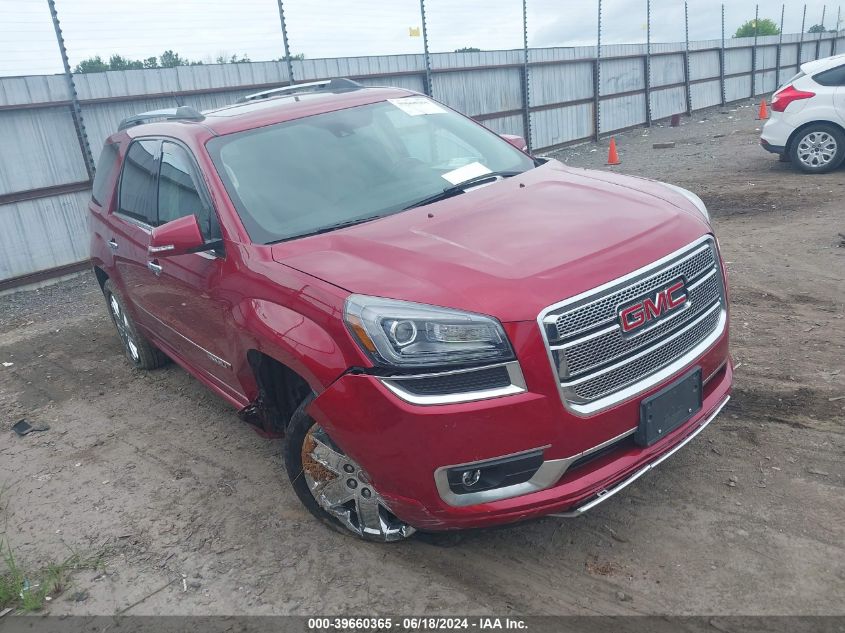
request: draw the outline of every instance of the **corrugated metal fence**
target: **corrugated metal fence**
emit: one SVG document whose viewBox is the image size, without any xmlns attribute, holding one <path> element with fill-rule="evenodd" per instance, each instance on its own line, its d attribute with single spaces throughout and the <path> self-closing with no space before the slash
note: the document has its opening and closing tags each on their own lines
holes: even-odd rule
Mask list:
<svg viewBox="0 0 845 633">
<path fill-rule="evenodd" d="M 431 54 L 433 97 L 479 120 L 494 131 L 526 136 L 535 152 L 585 140 L 677 114 L 773 92 L 777 85 L 797 72 L 799 63 L 845 51 L 845 33 L 804 36 L 794 35 L 759 37 L 756 49 L 749 38 L 727 40 L 723 49 L 720 40 L 670 44 L 602 46 L 598 62 L 596 47 L 530 49 L 526 67 L 523 50 Z M 0 289 L 83 267 L 87 254 L 86 206 L 90 193 L 90 182 L 71 114 L 71 103 L 64 75 L 0 78 Z M 105 138 L 115 130 L 119 121 L 133 113 L 184 104 L 203 111 L 231 103 L 246 93 L 290 83 L 286 62 L 262 62 L 109 72 L 74 75 L 82 113 L 95 161 Z M 426 68 L 423 54 L 293 61 L 292 66 L 297 82 L 347 76 L 368 85 L 391 85 L 424 92 Z M 526 105 L 524 74 L 527 70 L 530 96 Z"/>
</svg>

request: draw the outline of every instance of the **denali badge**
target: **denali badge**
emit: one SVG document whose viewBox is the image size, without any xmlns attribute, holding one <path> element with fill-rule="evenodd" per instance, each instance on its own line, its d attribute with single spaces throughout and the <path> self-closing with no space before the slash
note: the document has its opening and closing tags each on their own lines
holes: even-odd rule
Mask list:
<svg viewBox="0 0 845 633">
<path fill-rule="evenodd" d="M 684 279 L 679 279 L 668 286 L 652 294 L 642 297 L 635 302 L 619 310 L 619 319 L 621 327 L 624 333 L 630 333 L 642 327 L 652 321 L 660 320 L 672 311 L 684 305 L 689 300 Z"/>
</svg>

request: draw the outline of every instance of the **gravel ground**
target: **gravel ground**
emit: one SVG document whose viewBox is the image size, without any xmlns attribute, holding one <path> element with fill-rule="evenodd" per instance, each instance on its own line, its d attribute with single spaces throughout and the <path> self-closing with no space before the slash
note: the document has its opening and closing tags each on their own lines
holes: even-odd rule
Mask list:
<svg viewBox="0 0 845 633">
<path fill-rule="evenodd" d="M 845 172 L 807 177 L 759 149 L 753 107 L 732 107 L 699 114 L 679 127 L 635 130 L 617 137 L 623 164 L 613 170 L 674 182 L 698 192 L 708 204 L 730 269 L 736 395 L 722 417 L 675 457 L 587 516 L 574 520 L 547 519 L 508 528 L 467 533 L 455 547 L 418 540 L 387 547 L 361 543 L 320 527 L 298 503 L 283 474 L 279 441 L 264 441 L 236 418 L 234 411 L 174 365 L 148 374 L 129 369 L 93 277 L 87 275 L 38 290 L 0 297 L 0 361 L 15 364 L 0 368 L 0 419 L 6 427 L 20 418 L 51 425 L 49 431 L 20 438 L 8 430 L 0 433 L 0 469 L 6 538 L 22 564 L 35 567 L 66 556 L 67 548 L 104 556 L 104 570 L 76 572 L 70 587 L 47 606 L 51 614 L 112 614 L 137 602 L 131 614 L 439 613 L 444 614 L 845 614 L 845 435 L 845 319 L 845 256 L 838 233 L 845 232 Z M 568 149 L 556 155 L 571 166 L 605 169 L 607 142 Z M 651 149 L 654 142 L 676 141 L 673 149 Z"/>
</svg>

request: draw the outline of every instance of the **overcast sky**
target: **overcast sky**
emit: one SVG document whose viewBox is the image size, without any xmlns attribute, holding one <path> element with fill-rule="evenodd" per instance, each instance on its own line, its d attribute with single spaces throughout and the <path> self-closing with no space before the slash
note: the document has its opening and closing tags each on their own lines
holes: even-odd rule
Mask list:
<svg viewBox="0 0 845 633">
<path fill-rule="evenodd" d="M 185 57 L 210 62 L 219 55 L 246 54 L 254 61 L 280 58 L 283 52 L 276 0 L 55 0 L 72 65 L 89 56 L 118 54 L 132 58 L 146 58 L 170 48 Z M 310 58 L 422 52 L 422 38 L 409 37 L 409 27 L 420 26 L 419 0 L 284 0 L 291 50 Z M 467 46 L 489 49 L 522 47 L 521 0 L 425 0 L 431 52 L 448 51 Z M 0 0 L 0 76 L 60 72 L 61 64 L 46 0 Z M 598 0 L 528 0 L 529 46 L 565 46 L 595 44 Z M 646 0 L 603 0 L 603 42 L 608 44 L 645 42 Z M 653 38 L 656 42 L 683 41 L 683 2 L 679 0 L 652 0 Z M 690 39 L 719 39 L 721 3 L 709 0 L 690 0 Z M 726 30 L 730 36 L 743 21 L 754 17 L 755 0 L 727 0 Z M 821 21 L 823 8 L 827 3 L 825 26 L 835 28 L 839 3 L 808 0 L 806 28 Z M 799 32 L 804 2 L 786 2 L 785 32 Z M 760 2 L 760 16 L 780 22 L 781 2 Z"/>
</svg>

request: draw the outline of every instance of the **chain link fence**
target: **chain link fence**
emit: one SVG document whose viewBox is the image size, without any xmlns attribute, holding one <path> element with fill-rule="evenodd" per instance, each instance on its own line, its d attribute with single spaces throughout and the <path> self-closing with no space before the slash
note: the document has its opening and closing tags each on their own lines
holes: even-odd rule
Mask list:
<svg viewBox="0 0 845 633">
<path fill-rule="evenodd" d="M 366 85 L 391 85 L 428 94 L 500 133 L 523 135 L 535 153 L 580 142 L 683 113 L 769 93 L 798 70 L 799 63 L 845 51 L 840 8 L 788 4 L 744 7 L 672 0 L 573 0 L 564 4 L 554 0 L 395 0 L 389 3 L 339 1 L 247 0 L 198 4 L 158 0 L 122 5 L 46 0 L 26 3 L 0 27 L 0 38 L 15 40 L 14 50 L 0 59 L 0 290 L 87 266 L 86 206 L 98 151 L 120 120 L 137 112 L 184 105 L 204 110 L 223 106 L 250 92 L 300 82 L 347 76 Z M 741 26 L 744 37 L 731 37 Z"/>
</svg>

